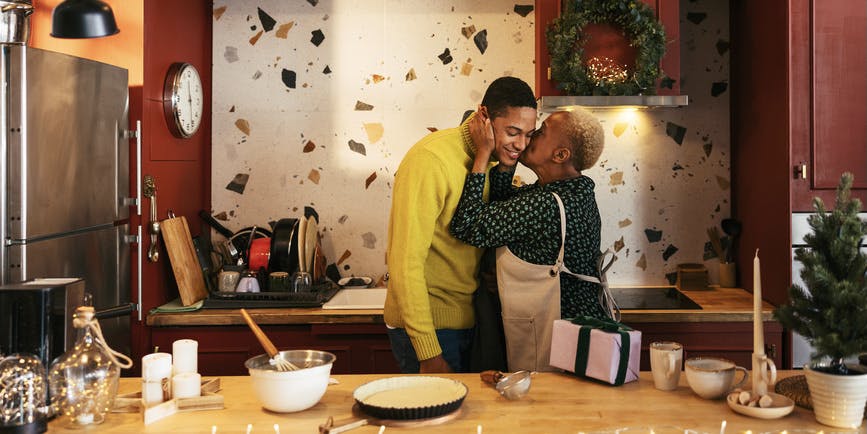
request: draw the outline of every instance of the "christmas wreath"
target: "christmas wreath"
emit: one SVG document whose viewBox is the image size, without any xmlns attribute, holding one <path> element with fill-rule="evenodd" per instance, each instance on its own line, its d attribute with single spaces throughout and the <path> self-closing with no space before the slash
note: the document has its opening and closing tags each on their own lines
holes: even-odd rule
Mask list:
<svg viewBox="0 0 867 434">
<path fill-rule="evenodd" d="M 566 11 L 559 17 L 552 21 L 546 30 L 547 45 L 551 56 L 551 77 L 567 95 L 647 95 L 655 93 L 655 80 L 661 76 L 659 64 L 665 52 L 665 32 L 651 8 L 639 0 L 570 0 Z M 579 42 L 584 25 L 597 23 L 610 24 L 621 28 L 637 53 L 633 68 L 612 64 L 610 59 L 592 59 L 586 62 L 583 58 L 583 44 Z"/>
</svg>

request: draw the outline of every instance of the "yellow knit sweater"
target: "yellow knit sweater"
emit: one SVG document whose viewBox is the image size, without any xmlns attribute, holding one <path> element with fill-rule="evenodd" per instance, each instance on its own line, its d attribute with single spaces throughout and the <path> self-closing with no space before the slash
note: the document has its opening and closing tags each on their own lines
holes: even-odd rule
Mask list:
<svg viewBox="0 0 867 434">
<path fill-rule="evenodd" d="M 465 329 L 474 326 L 472 295 L 478 285 L 477 275 L 482 251 L 458 240 L 449 233 L 449 225 L 460 198 L 466 176 L 471 170 L 475 152 L 467 125 L 468 120 L 459 127 L 438 131 L 424 137 L 407 152 L 396 172 L 388 233 L 387 261 L 389 274 L 388 291 L 384 311 L 386 325 L 406 329 L 419 360 L 426 360 L 442 353 L 435 333 L 435 329 Z"/>
</svg>

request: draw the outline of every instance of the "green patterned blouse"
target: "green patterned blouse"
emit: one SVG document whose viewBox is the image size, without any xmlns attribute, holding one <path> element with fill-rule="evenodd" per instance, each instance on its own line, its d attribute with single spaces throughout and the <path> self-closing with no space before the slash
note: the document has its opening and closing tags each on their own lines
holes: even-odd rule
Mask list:
<svg viewBox="0 0 867 434">
<path fill-rule="evenodd" d="M 574 273 L 598 277 L 597 260 L 600 254 L 601 221 L 594 193 L 595 184 L 589 177 L 583 176 L 542 185 L 536 184 L 519 187 L 512 187 L 513 172 L 501 172 L 495 168 L 490 170 L 491 180 L 491 203 L 485 203 L 482 198 L 486 175 L 481 173 L 471 173 L 467 175 L 461 199 L 451 222 L 450 230 L 456 238 L 480 248 L 491 248 L 506 245 L 519 259 L 536 264 L 554 264 L 560 248 L 560 219 L 559 208 L 552 192 L 556 192 L 563 201 L 567 220 L 565 263 L 568 269 Z M 600 318 L 608 318 L 598 299 L 599 285 L 581 280 L 561 272 L 561 314 L 564 319 L 582 315 Z"/>
</svg>

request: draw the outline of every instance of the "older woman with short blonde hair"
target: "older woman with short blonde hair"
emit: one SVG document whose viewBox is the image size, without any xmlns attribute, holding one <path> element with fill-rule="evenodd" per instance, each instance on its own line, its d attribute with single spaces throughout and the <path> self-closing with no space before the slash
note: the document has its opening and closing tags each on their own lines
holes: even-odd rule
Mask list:
<svg viewBox="0 0 867 434">
<path fill-rule="evenodd" d="M 470 129 L 477 149 L 473 170 L 466 178 L 461 198 L 449 228 L 455 237 L 476 247 L 497 248 L 497 280 L 505 331 L 509 370 L 551 370 L 547 363 L 551 342 L 551 327 L 554 319 L 582 316 L 605 318 L 611 313 L 599 301 L 601 220 L 595 197 L 593 180 L 581 172 L 597 163 L 604 148 L 604 132 L 599 121 L 584 109 L 553 112 L 535 132 L 529 144 L 519 157 L 519 162 L 533 171 L 538 178 L 534 184 L 516 187 L 511 184 L 515 168 L 499 164 L 488 171 L 488 160 L 495 145 L 489 122 L 477 118 Z M 490 202 L 483 200 L 485 182 L 490 175 Z"/>
</svg>

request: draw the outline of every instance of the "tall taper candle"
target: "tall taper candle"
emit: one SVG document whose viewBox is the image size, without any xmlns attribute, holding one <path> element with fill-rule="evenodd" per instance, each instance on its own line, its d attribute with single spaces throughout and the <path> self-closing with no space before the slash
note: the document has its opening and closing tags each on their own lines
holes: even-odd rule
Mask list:
<svg viewBox="0 0 867 434">
<path fill-rule="evenodd" d="M 754 354 L 759 355 L 765 355 L 763 333 L 762 310 L 761 272 L 760 274 L 760 262 L 757 248 L 754 260 L 754 265 L 753 294 L 754 304 L 753 308 L 754 314 Z"/>
</svg>

